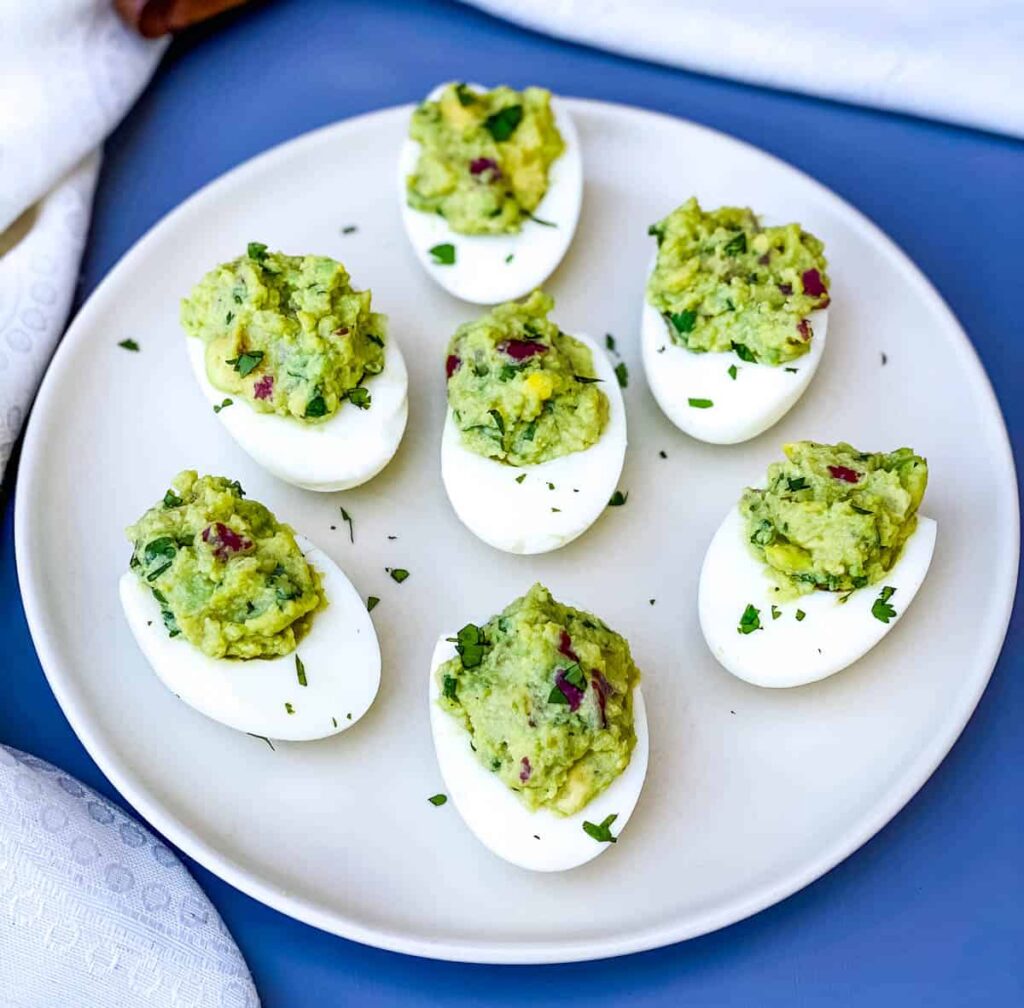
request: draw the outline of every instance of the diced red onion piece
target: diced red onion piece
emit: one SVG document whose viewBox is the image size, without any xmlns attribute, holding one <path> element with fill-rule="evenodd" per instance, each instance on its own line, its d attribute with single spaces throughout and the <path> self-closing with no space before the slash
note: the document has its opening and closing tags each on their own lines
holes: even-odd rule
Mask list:
<svg viewBox="0 0 1024 1008">
<path fill-rule="evenodd" d="M 581 705 L 585 692 L 567 680 L 565 669 L 558 669 L 556 673 L 555 684 L 566 699 L 571 711 L 575 712 Z"/>
<path fill-rule="evenodd" d="M 801 319 L 796 327 L 803 341 L 809 341 L 812 336 L 812 332 L 811 327 L 807 319 Z"/>
<path fill-rule="evenodd" d="M 519 778 L 521 782 L 526 783 L 529 779 L 532 773 L 532 768 L 529 758 L 524 756 L 521 760 L 521 768 Z"/>
<path fill-rule="evenodd" d="M 245 537 L 240 535 L 228 526 L 220 522 L 216 522 L 202 531 L 202 540 L 213 548 L 214 555 L 219 560 L 224 561 L 232 554 L 246 551 L 252 548 L 253 543 Z"/>
<path fill-rule="evenodd" d="M 567 631 L 563 629 L 560 633 L 559 645 L 558 649 L 560 653 L 564 655 L 574 662 L 579 662 L 579 657 L 572 649 L 571 639 Z"/>
<path fill-rule="evenodd" d="M 494 160 L 484 157 L 471 160 L 469 166 L 470 173 L 473 175 L 479 175 L 485 172 L 490 171 L 494 180 L 501 178 L 501 173 L 499 165 Z"/>
<path fill-rule="evenodd" d="M 792 295 L 792 285 L 787 283 L 777 284 L 779 290 L 784 296 L 788 296 Z"/>
<path fill-rule="evenodd" d="M 256 399 L 264 400 L 272 398 L 274 382 L 273 376 L 266 374 L 259 378 L 255 383 L 253 387 L 253 392 Z"/>
<path fill-rule="evenodd" d="M 447 380 L 451 378 L 461 365 L 461 359 L 456 355 L 452 354 L 447 356 L 445 368 Z"/>
<path fill-rule="evenodd" d="M 512 339 L 504 341 L 497 348 L 515 360 L 522 360 L 527 359 L 535 355 L 547 352 L 548 347 L 539 343 L 523 340 Z"/>
<path fill-rule="evenodd" d="M 817 269 L 806 270 L 802 275 L 803 292 L 810 296 L 815 297 L 828 293 Z"/>
<path fill-rule="evenodd" d="M 831 465 L 827 467 L 829 472 L 832 477 L 852 484 L 859 483 L 861 476 L 857 471 L 844 466 L 833 466 Z"/>
</svg>

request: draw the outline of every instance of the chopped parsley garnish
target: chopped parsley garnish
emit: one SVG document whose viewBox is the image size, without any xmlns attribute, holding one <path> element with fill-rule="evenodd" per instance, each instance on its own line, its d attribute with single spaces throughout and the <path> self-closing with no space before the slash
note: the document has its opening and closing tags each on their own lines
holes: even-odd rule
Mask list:
<svg viewBox="0 0 1024 1008">
<path fill-rule="evenodd" d="M 374 596 L 369 596 L 367 600 L 367 611 L 370 612 L 379 604 L 381 598 Z"/>
<path fill-rule="evenodd" d="M 179 506 L 183 503 L 183 499 L 175 494 L 172 490 L 167 490 L 163 499 L 163 504 L 164 508 L 171 508 Z"/>
<path fill-rule="evenodd" d="M 392 579 L 398 583 L 404 582 L 409 576 L 409 570 L 398 568 L 385 568 L 386 572 L 390 575 Z"/>
<path fill-rule="evenodd" d="M 352 518 L 345 508 L 338 506 L 343 520 L 348 524 L 350 535 L 350 542 L 354 543 L 354 526 Z"/>
<path fill-rule="evenodd" d="M 729 256 L 735 256 L 747 251 L 747 241 L 745 232 L 740 232 L 723 246 L 723 252 Z"/>
<path fill-rule="evenodd" d="M 459 82 L 456 86 L 455 90 L 458 101 L 464 107 L 474 104 L 477 99 L 476 94 L 468 88 L 464 82 Z"/>
<path fill-rule="evenodd" d="M 613 507 L 621 506 L 625 504 L 628 498 L 628 490 L 625 494 L 617 489 L 609 499 L 608 506 Z"/>
<path fill-rule="evenodd" d="M 549 481 L 546 484 L 548 488 L 548 489 L 552 491 L 556 489 L 555 484 Z"/>
<path fill-rule="evenodd" d="M 321 394 L 317 394 L 310 399 L 307 403 L 304 416 L 308 418 L 318 418 L 324 416 L 327 411 L 326 401 Z"/>
<path fill-rule="evenodd" d="M 436 807 L 443 806 L 447 801 L 447 796 L 441 792 L 428 798 L 429 802 Z"/>
<path fill-rule="evenodd" d="M 371 402 L 371 396 L 367 389 L 361 386 L 357 386 L 348 390 L 344 396 L 355 406 L 361 409 L 369 409 Z"/>
<path fill-rule="evenodd" d="M 454 245 L 450 243 L 443 243 L 434 246 L 429 249 L 429 253 L 433 258 L 435 264 L 446 265 L 454 264 L 456 259 L 456 250 Z"/>
<path fill-rule="evenodd" d="M 307 687 L 308 683 L 304 665 L 300 658 L 296 653 L 295 658 L 295 662 L 298 684 L 303 687 Z"/>
<path fill-rule="evenodd" d="M 784 370 L 786 372 L 795 374 L 798 373 L 798 369 L 794 367 L 785 367 Z"/>
<path fill-rule="evenodd" d="M 781 609 L 777 605 L 773 604 L 771 606 L 771 616 L 773 620 L 777 620 L 782 614 Z"/>
<path fill-rule="evenodd" d="M 127 350 L 136 352 L 140 350 L 139 344 L 134 339 L 128 338 L 119 342 L 118 346 Z"/>
<path fill-rule="evenodd" d="M 551 512 L 554 513 L 560 513 L 562 509 L 555 507 L 551 507 Z"/>
<path fill-rule="evenodd" d="M 153 567 L 147 575 L 147 581 L 152 582 L 170 567 L 176 555 L 177 547 L 173 538 L 169 536 L 161 536 L 147 543 L 144 549 L 143 558 L 144 565 L 148 568 Z"/>
<path fill-rule="evenodd" d="M 484 123 L 484 128 L 488 130 L 494 140 L 498 142 L 507 141 L 523 119 L 523 109 L 521 105 L 510 105 L 487 117 Z"/>
<path fill-rule="evenodd" d="M 600 383 L 604 380 L 599 378 L 577 375 L 573 375 L 576 381 L 582 384 Z"/>
<path fill-rule="evenodd" d="M 616 353 L 616 344 L 615 339 L 612 334 L 606 334 L 605 339 L 605 344 L 607 349 L 611 352 Z"/>
<path fill-rule="evenodd" d="M 749 634 L 757 630 L 762 629 L 760 618 L 760 610 L 756 608 L 749 603 L 741 616 L 738 627 L 738 632 L 745 635 Z"/>
<path fill-rule="evenodd" d="M 656 599 L 652 598 L 648 600 L 651 606 L 655 605 Z"/>
<path fill-rule="evenodd" d="M 728 369 L 728 373 L 731 379 L 735 380 L 737 376 L 738 372 L 737 366 L 733 364 Z"/>
<path fill-rule="evenodd" d="M 512 262 L 514 258 L 514 253 L 509 253 L 505 258 L 504 262 L 507 264 Z"/>
<path fill-rule="evenodd" d="M 889 600 L 895 593 L 896 589 L 890 586 L 884 586 L 877 599 L 873 602 L 871 612 L 875 618 L 886 624 L 897 615 L 896 610 L 889 604 Z"/>
<path fill-rule="evenodd" d="M 212 407 L 215 414 L 219 414 L 223 409 L 233 405 L 233 400 L 230 398 L 224 398 L 220 404 L 216 404 Z"/>
<path fill-rule="evenodd" d="M 293 706 L 290 702 L 285 702 L 284 705 L 287 714 L 292 715 L 296 712 Z"/>
<path fill-rule="evenodd" d="M 526 213 L 529 219 L 538 224 L 546 227 L 550 227 L 554 228 L 558 226 L 557 223 L 539 218 L 531 213 Z"/>
<path fill-rule="evenodd" d="M 499 410 L 495 409 L 488 410 L 489 415 L 493 418 L 499 433 L 503 435 L 505 432 L 504 420 Z"/>
<path fill-rule="evenodd" d="M 688 399 L 688 405 L 693 408 L 705 409 L 713 407 L 713 401 L 705 398 L 691 398 Z"/>
<path fill-rule="evenodd" d="M 609 814 L 599 825 L 588 821 L 584 821 L 582 828 L 590 837 L 599 842 L 608 842 L 613 843 L 617 842 L 617 837 L 612 835 L 610 828 L 617 818 L 617 814 Z"/>
<path fill-rule="evenodd" d="M 732 349 L 742 361 L 749 363 L 756 363 L 756 358 L 746 345 L 740 343 L 732 342 Z"/>
<path fill-rule="evenodd" d="M 468 624 L 459 630 L 456 637 L 446 639 L 455 644 L 455 649 L 458 654 L 465 669 L 470 669 L 479 666 L 483 658 L 487 645 L 480 626 Z M 447 697 L 447 678 L 446 676 L 445 694 Z"/>
<path fill-rule="evenodd" d="M 615 368 L 616 377 L 621 388 L 626 388 L 628 385 L 628 370 L 625 362 L 619 362 Z"/>
<path fill-rule="evenodd" d="M 333 727 L 337 728 L 338 727 L 338 723 L 336 717 L 332 716 L 332 723 Z"/>
<path fill-rule="evenodd" d="M 691 332 L 695 325 L 697 314 L 696 310 L 684 310 L 683 312 L 677 313 L 667 313 L 667 317 L 677 332 L 681 334 Z"/>
<path fill-rule="evenodd" d="M 806 477 L 801 476 L 796 478 L 791 478 L 787 480 L 787 487 L 790 492 L 797 492 L 808 488 L 808 481 Z"/>
<path fill-rule="evenodd" d="M 225 325 L 229 325 L 235 316 L 233 312 L 229 310 L 225 317 Z"/>
<path fill-rule="evenodd" d="M 259 242 L 250 242 L 247 246 L 247 257 L 261 264 L 265 260 L 267 251 L 267 245 Z"/>
<path fill-rule="evenodd" d="M 358 229 L 356 225 L 347 225 L 341 228 L 341 233 L 346 235 L 350 234 L 355 233 Z"/>
<path fill-rule="evenodd" d="M 795 618 L 797 621 L 801 621 L 805 618 L 806 614 L 802 609 L 797 609 L 795 613 Z"/>
<path fill-rule="evenodd" d="M 516 484 L 522 484 L 526 477 L 528 475 L 524 472 L 517 476 L 515 480 Z"/>
<path fill-rule="evenodd" d="M 444 676 L 442 686 L 442 693 L 444 697 L 453 701 L 456 699 L 457 681 L 454 677 L 448 676 Z"/>
<path fill-rule="evenodd" d="M 264 357 L 264 352 L 256 350 L 242 352 L 238 357 L 226 361 L 226 363 L 232 366 L 241 377 L 247 377 L 260 363 Z"/>
</svg>

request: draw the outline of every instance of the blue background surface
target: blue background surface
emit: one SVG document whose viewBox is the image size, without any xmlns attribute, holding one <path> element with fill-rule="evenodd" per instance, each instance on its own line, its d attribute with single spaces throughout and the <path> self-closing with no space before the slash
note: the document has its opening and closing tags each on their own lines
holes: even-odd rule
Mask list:
<svg viewBox="0 0 1024 1008">
<path fill-rule="evenodd" d="M 642 105 L 708 124 L 766 148 L 818 178 L 872 217 L 913 257 L 953 307 L 976 345 L 1001 399 L 1017 454 L 1024 439 L 1024 383 L 1021 379 L 1021 234 L 1024 229 L 1024 144 L 1006 138 L 736 84 L 640 63 L 545 39 L 451 3 L 285 0 L 248 8 L 177 39 L 144 97 L 109 142 L 77 304 L 151 225 L 207 181 L 274 144 L 339 118 L 419 98 L 437 81 L 457 77 L 522 85 L 541 81 L 557 92 Z M 474 967 L 424 961 L 358 946 L 297 923 L 247 898 L 190 861 L 189 866 L 218 907 L 247 958 L 265 1005 L 549 1004 L 720 1005 L 768 1006 L 1007 1005 L 1024 1002 L 1024 617 L 1018 600 L 1004 654 L 978 710 L 952 753 L 917 797 L 878 837 L 814 885 L 756 917 L 709 936 L 624 960 L 553 967 Z M 12 536 L 12 479 L 7 479 L 0 544 L 0 739 L 52 761 L 120 800 L 72 733 L 42 676 L 18 600 Z"/>
</svg>

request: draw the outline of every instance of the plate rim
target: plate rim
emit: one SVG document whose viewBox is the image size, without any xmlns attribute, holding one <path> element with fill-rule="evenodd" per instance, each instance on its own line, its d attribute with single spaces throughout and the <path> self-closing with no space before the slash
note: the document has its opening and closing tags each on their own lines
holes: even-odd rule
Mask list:
<svg viewBox="0 0 1024 1008">
<path fill-rule="evenodd" d="M 934 312 L 942 316 L 960 338 L 952 345 L 960 351 L 965 375 L 994 411 L 1011 497 L 1007 577 L 1001 614 L 990 624 L 995 630 L 979 649 L 978 668 L 986 669 L 933 736 L 859 823 L 802 868 L 691 918 L 655 924 L 622 936 L 549 942 L 489 941 L 425 938 L 362 923 L 306 898 L 294 897 L 213 848 L 196 830 L 167 811 L 145 788 L 75 705 L 68 676 L 64 676 L 45 630 L 45 613 L 33 568 L 31 541 L 32 517 L 28 503 L 45 455 L 38 418 L 50 396 L 68 349 L 88 332 L 89 318 L 117 277 L 145 255 L 155 233 L 173 225 L 195 205 L 211 199 L 297 147 L 313 146 L 333 131 L 372 126 L 374 121 L 410 112 L 413 104 L 394 105 L 335 121 L 298 135 L 255 155 L 205 184 L 151 225 L 114 264 L 73 317 L 46 370 L 26 426 L 15 485 L 14 532 L 16 568 L 27 623 L 48 684 L 68 722 L 93 761 L 132 809 L 189 857 L 242 892 L 292 918 L 361 944 L 431 959 L 482 964 L 544 964 L 595 960 L 655 949 L 715 931 L 760 912 L 808 886 L 847 858 L 880 831 L 920 790 L 954 746 L 984 693 L 1002 650 L 1016 593 L 1020 540 L 1020 510 L 1012 448 L 1002 410 L 976 350 L 959 321 L 930 280 L 896 242 L 858 208 L 801 169 L 751 143 L 692 120 L 628 104 L 560 95 L 572 113 L 638 117 L 699 131 L 726 145 L 748 150 L 796 174 L 803 183 L 838 206 L 874 247 L 882 251 Z"/>
</svg>

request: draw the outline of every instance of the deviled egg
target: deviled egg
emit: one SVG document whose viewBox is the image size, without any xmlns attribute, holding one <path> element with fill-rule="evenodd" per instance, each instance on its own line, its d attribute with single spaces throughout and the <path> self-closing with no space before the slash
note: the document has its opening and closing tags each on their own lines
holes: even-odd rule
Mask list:
<svg viewBox="0 0 1024 1008">
<path fill-rule="evenodd" d="M 245 499 L 239 482 L 185 470 L 175 478 L 165 496 L 126 531 L 133 545 L 129 568 L 119 580 L 120 599 L 130 628 L 142 652 L 165 686 L 198 711 L 235 729 L 267 738 L 298 741 L 321 738 L 346 730 L 368 710 L 379 688 L 381 661 L 376 635 L 365 604 L 344 574 L 328 556 L 283 524 L 262 504 Z"/>
<path fill-rule="evenodd" d="M 521 867 L 538 871 L 561 871 L 590 861 L 617 841 L 639 798 L 648 763 L 647 721 L 638 671 L 626 640 L 593 615 L 555 601 L 547 589 L 537 584 L 483 625 L 470 624 L 438 641 L 431 664 L 429 690 L 432 732 L 439 765 L 448 792 L 467 826 L 494 854 Z"/>
<path fill-rule="evenodd" d="M 694 197 L 649 229 L 659 244 L 648 281 L 641 322 L 642 359 L 649 385 L 662 411 L 682 431 L 706 442 L 728 444 L 749 440 L 773 425 L 799 400 L 817 369 L 825 348 L 829 284 L 822 242 L 795 223 L 766 228 L 750 209 L 727 207 L 704 212 Z"/>
<path fill-rule="evenodd" d="M 917 513 L 928 481 L 927 462 L 906 447 L 889 453 L 860 452 L 844 442 L 832 446 L 805 441 L 784 445 L 786 460 L 770 465 L 765 489 L 748 488 L 717 530 L 704 558 L 699 587 L 699 615 L 703 633 L 714 656 L 729 672 L 757 686 L 796 687 L 828 677 L 856 661 L 888 633 L 912 602 L 928 571 L 935 543 L 936 522 Z"/>
<path fill-rule="evenodd" d="M 429 274 L 452 295 L 472 303 L 493 304 L 521 297 L 545 282 L 565 255 L 576 228 L 582 196 L 582 167 L 578 135 L 565 105 L 543 88 L 529 86 L 520 92 L 504 86 L 489 91 L 480 86 L 453 82 L 438 87 L 416 108 L 399 159 L 399 192 L 404 226 L 415 253 Z"/>
<path fill-rule="evenodd" d="M 246 255 L 212 269 L 181 304 L 189 358 L 201 389 L 229 433 L 252 458 L 278 478 L 309 490 L 334 491 L 358 486 L 375 476 L 393 457 L 404 433 L 407 417 L 407 369 L 396 341 L 386 335 L 386 317 L 371 311 L 371 291 L 356 291 L 343 264 L 324 256 L 291 256 L 268 251 L 262 243 L 249 243 Z"/>
<path fill-rule="evenodd" d="M 479 538 L 498 549 L 516 554 L 535 554 L 559 548 L 583 533 L 607 507 L 622 469 L 626 445 L 626 421 L 621 392 L 614 372 L 604 353 L 586 335 L 569 336 L 547 317 L 554 301 L 538 290 L 522 303 L 505 303 L 458 329 L 450 342 L 445 363 L 449 407 L 442 436 L 441 459 L 443 483 L 458 518 Z"/>
</svg>

